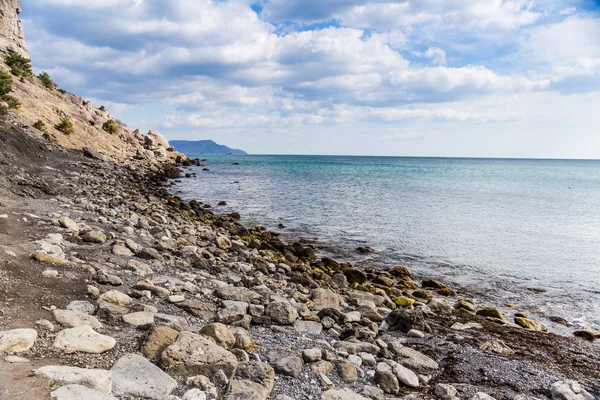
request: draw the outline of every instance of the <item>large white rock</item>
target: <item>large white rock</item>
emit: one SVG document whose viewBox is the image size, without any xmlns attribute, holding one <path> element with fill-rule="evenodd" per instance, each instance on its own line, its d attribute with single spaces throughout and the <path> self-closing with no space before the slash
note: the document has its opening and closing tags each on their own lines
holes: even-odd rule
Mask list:
<svg viewBox="0 0 600 400">
<path fill-rule="evenodd" d="M 54 310 L 53 313 L 55 320 L 62 325 L 72 328 L 78 327 L 86 325 L 91 327 L 95 329 L 101 328 L 102 324 L 95 317 L 83 312 L 74 310 Z"/>
<path fill-rule="evenodd" d="M 37 331 L 30 329 L 13 329 L 15 330 L 0 331 L 0 353 L 20 353 L 29 350 L 34 344 L 37 337 Z"/>
<path fill-rule="evenodd" d="M 578 382 L 571 380 L 564 381 L 560 381 L 556 382 L 551 386 L 550 390 L 553 400 L 593 400 L 595 396 L 593 396 L 582 387 Z"/>
<path fill-rule="evenodd" d="M 69 385 L 60 388 L 52 392 L 51 395 L 52 398 L 58 400 L 118 400 L 117 398 L 111 395 L 88 388 L 84 386 L 78 385 Z"/>
<path fill-rule="evenodd" d="M 35 375 L 44 377 L 58 385 L 73 385 L 71 384 L 81 385 L 104 393 L 111 394 L 113 385 L 112 372 L 104 370 L 94 369 L 86 369 L 68 366 L 45 366 L 34 371 Z"/>
<path fill-rule="evenodd" d="M 141 312 L 137 312 L 124 315 L 122 318 L 124 322 L 130 325 L 137 326 L 149 325 L 154 323 L 154 314 L 150 312 L 142 311 Z"/>
<path fill-rule="evenodd" d="M 116 345 L 116 341 L 111 337 L 97 333 L 89 326 L 85 325 L 78 327 L 64 330 L 58 333 L 54 342 L 54 347 L 62 350 L 68 353 L 80 352 L 100 354 L 112 349 Z"/>
<path fill-rule="evenodd" d="M 177 382 L 159 368 L 143 357 L 133 354 L 127 354 L 117 361 L 111 370 L 113 374 L 113 391 L 116 396 L 123 397 L 138 397 L 156 400 L 164 400 L 177 386 Z"/>
<path fill-rule="evenodd" d="M 147 147 L 153 149 L 151 148 L 160 147 L 169 148 L 170 146 L 169 142 L 160 133 L 151 130 L 148 133 L 145 140 L 146 140 Z"/>
<path fill-rule="evenodd" d="M 393 372 L 397 377 L 399 381 L 407 386 L 415 388 L 419 387 L 419 379 L 416 373 L 409 369 L 399 364 L 393 367 Z"/>
</svg>

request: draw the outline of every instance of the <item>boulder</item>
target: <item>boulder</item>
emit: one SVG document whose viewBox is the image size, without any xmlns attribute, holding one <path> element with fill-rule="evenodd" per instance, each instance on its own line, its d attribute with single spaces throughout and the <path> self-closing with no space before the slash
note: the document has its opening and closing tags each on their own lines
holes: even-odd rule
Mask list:
<svg viewBox="0 0 600 400">
<path fill-rule="evenodd" d="M 104 232 L 97 230 L 93 230 L 84 234 L 82 238 L 84 242 L 102 244 L 106 242 L 107 238 L 106 234 Z"/>
<path fill-rule="evenodd" d="M 112 394 L 113 377 L 112 372 L 98 369 L 88 369 L 66 366 L 45 366 L 34 371 L 34 375 L 45 377 L 54 384 L 59 386 L 76 384 L 108 394 Z"/>
<path fill-rule="evenodd" d="M 166 369 L 178 373 L 184 373 L 188 375 L 199 374 L 212 378 L 221 369 L 229 379 L 233 376 L 238 364 L 238 361 L 235 355 L 219 346 L 213 342 L 200 335 L 184 331 L 179 336 L 174 344 L 166 348 L 162 355 Z"/>
<path fill-rule="evenodd" d="M 234 379 L 229 383 L 228 390 L 223 399 L 226 400 L 267 400 L 270 392 L 263 386 L 250 380 Z"/>
<path fill-rule="evenodd" d="M 446 384 L 441 384 L 441 383 L 436 385 L 435 390 L 435 394 L 439 399 L 444 400 L 458 400 L 457 396 L 458 392 L 456 388 L 454 386 Z"/>
<path fill-rule="evenodd" d="M 236 343 L 236 339 L 232 332 L 224 325 L 220 323 L 213 323 L 205 326 L 201 329 L 199 333 L 209 338 L 212 338 L 216 343 L 218 345 L 226 349 L 231 349 L 234 345 Z"/>
<path fill-rule="evenodd" d="M 240 362 L 235 374 L 235 379 L 248 380 L 256 383 L 268 390 L 267 394 L 270 394 L 274 387 L 275 377 L 275 370 L 268 364 L 257 361 Z"/>
<path fill-rule="evenodd" d="M 60 226 L 69 230 L 74 231 L 79 231 L 79 226 L 75 221 L 68 217 L 60 217 L 59 222 Z"/>
<path fill-rule="evenodd" d="M 419 387 L 419 379 L 416 373 L 409 369 L 404 367 L 400 364 L 396 364 L 392 370 L 400 382 L 407 386 L 415 388 Z"/>
<path fill-rule="evenodd" d="M 62 350 L 67 353 L 80 352 L 98 354 L 103 353 L 113 348 L 116 344 L 116 340 L 106 335 L 102 335 L 96 332 L 88 325 L 78 327 L 64 330 L 58 333 L 55 339 L 53 346 L 58 349 Z"/>
<path fill-rule="evenodd" d="M 318 311 L 324 309 L 329 308 L 334 309 L 338 311 L 340 310 L 340 299 L 338 295 L 334 292 L 329 289 L 324 289 L 320 288 L 318 289 L 314 289 L 312 293 L 312 300 L 314 304 L 314 309 Z"/>
<path fill-rule="evenodd" d="M 564 381 L 558 381 L 551 385 L 550 392 L 553 400 L 594 400 L 594 396 L 585 390 L 578 382 L 571 380 Z"/>
<path fill-rule="evenodd" d="M 437 370 L 439 367 L 438 363 L 431 358 L 411 348 L 403 346 L 400 342 L 390 342 L 388 345 L 390 350 L 397 355 L 397 361 L 405 367 L 421 371 L 433 370 Z"/>
<path fill-rule="evenodd" d="M 167 326 L 163 325 L 155 325 L 146 338 L 142 347 L 142 354 L 148 358 L 152 358 L 160 356 L 164 350 L 175 342 L 179 333 L 178 331 Z"/>
<path fill-rule="evenodd" d="M 33 329 L 13 329 L 15 330 L 0 331 L 0 353 L 20 353 L 29 350 L 34 344 L 37 338 L 37 332 Z"/>
<path fill-rule="evenodd" d="M 394 311 L 387 316 L 386 322 L 390 330 L 398 330 L 407 333 L 413 329 L 424 331 L 425 329 L 425 322 L 423 312 L 419 309 L 402 309 Z"/>
<path fill-rule="evenodd" d="M 484 308 L 477 311 L 476 310 L 476 315 L 486 317 L 493 318 L 501 320 L 504 320 L 504 315 L 498 310 L 494 308 Z"/>
<path fill-rule="evenodd" d="M 282 375 L 289 376 L 296 378 L 300 375 L 304 366 L 304 363 L 301 356 L 294 351 L 286 349 L 271 350 L 267 355 L 268 361 L 277 373 Z"/>
<path fill-rule="evenodd" d="M 272 319 L 271 320 L 277 324 L 283 325 L 287 325 L 292 324 L 298 319 L 298 314 L 296 310 L 290 303 L 286 302 L 272 302 L 266 307 L 265 314 Z"/>
<path fill-rule="evenodd" d="M 113 374 L 113 391 L 116 396 L 123 397 L 139 397 L 147 399 L 160 400 L 164 400 L 177 386 L 177 382 L 159 368 L 143 357 L 133 354 L 126 354 L 115 363 L 111 370 Z"/>
<path fill-rule="evenodd" d="M 515 317 L 514 322 L 518 325 L 526 329 L 543 332 L 547 332 L 549 328 L 545 325 L 541 323 L 527 318 L 519 317 Z"/>
</svg>

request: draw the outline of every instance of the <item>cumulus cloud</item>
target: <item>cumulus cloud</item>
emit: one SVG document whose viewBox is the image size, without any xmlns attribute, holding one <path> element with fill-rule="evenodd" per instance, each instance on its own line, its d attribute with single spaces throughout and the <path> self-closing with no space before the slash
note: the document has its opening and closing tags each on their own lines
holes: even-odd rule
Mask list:
<svg viewBox="0 0 600 400">
<path fill-rule="evenodd" d="M 22 0 L 26 36 L 36 70 L 47 69 L 58 83 L 71 91 L 112 105 L 124 119 L 146 124 L 160 124 L 168 133 L 184 135 L 201 128 L 213 132 L 240 132 L 245 128 L 263 132 L 285 132 L 295 135 L 308 125 L 330 132 L 345 124 L 371 124 L 384 130 L 397 123 L 446 125 L 451 124 L 503 124 L 528 119 L 509 99 L 527 93 L 548 93 L 575 76 L 596 76 L 600 66 L 598 16 L 578 11 L 576 0 L 561 0 L 559 5 L 548 0 L 407 0 L 401 1 L 367 0 L 269 0 L 257 1 L 219 0 L 174 0 L 167 2 L 135 0 L 109 0 L 101 2 L 74 0 Z M 419 128 L 431 133 L 432 126 Z M 489 104 L 489 99 L 502 99 Z"/>
</svg>

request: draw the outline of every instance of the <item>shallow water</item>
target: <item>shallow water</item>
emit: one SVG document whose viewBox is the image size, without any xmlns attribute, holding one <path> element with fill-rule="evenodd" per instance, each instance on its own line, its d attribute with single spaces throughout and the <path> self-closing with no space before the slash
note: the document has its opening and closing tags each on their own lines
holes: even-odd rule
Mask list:
<svg viewBox="0 0 600 400">
<path fill-rule="evenodd" d="M 540 319 L 544 316 L 562 316 L 576 327 L 600 328 L 600 161 L 469 159 L 323 156 L 197 156 L 208 160 L 209 173 L 195 167 L 197 178 L 185 179 L 174 188 L 175 193 L 188 200 L 195 199 L 214 205 L 225 199 L 229 206 L 217 208 L 217 212 L 239 211 L 244 225 L 257 224 L 291 235 L 318 240 L 335 246 L 343 256 L 356 262 L 382 265 L 405 264 L 420 274 L 441 278 L 448 282 L 463 286 L 481 300 L 496 304 L 510 303 Z M 353 249 L 365 245 L 372 247 L 376 252 L 369 256 L 359 256 Z M 566 333 L 572 330 L 548 322 L 553 330 Z"/>
</svg>

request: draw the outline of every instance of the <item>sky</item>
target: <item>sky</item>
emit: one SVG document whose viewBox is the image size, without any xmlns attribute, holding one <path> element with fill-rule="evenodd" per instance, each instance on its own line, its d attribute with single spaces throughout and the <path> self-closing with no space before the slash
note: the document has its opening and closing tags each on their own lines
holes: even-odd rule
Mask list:
<svg viewBox="0 0 600 400">
<path fill-rule="evenodd" d="M 60 87 L 105 107 L 132 129 L 160 131 L 169 139 L 211 140 L 253 153 L 565 158 L 600 158 L 600 0 L 249 0 L 21 0 L 25 36 L 35 72 L 47 71 Z"/>
</svg>

